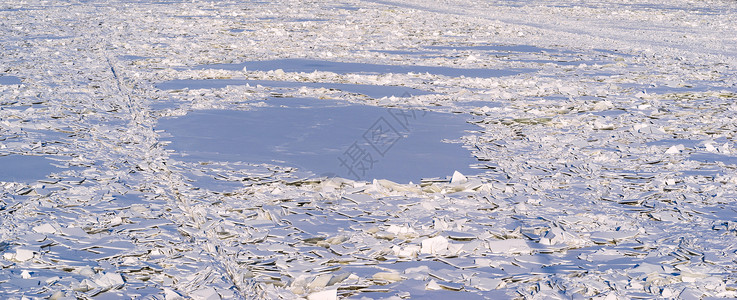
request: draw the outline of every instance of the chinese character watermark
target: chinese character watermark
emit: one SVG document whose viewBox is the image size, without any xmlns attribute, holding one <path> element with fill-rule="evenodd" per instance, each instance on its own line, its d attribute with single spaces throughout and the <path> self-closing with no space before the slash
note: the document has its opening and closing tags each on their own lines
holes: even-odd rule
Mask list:
<svg viewBox="0 0 737 300">
<path fill-rule="evenodd" d="M 364 179 L 372 168 L 379 163 L 382 158 L 399 142 L 411 132 L 411 124 L 420 117 L 424 117 L 428 111 L 411 108 L 387 108 L 387 112 L 385 116 L 380 117 L 362 134 L 362 138 L 355 141 L 337 158 L 341 169 L 345 171 L 348 176 L 358 180 Z"/>
</svg>

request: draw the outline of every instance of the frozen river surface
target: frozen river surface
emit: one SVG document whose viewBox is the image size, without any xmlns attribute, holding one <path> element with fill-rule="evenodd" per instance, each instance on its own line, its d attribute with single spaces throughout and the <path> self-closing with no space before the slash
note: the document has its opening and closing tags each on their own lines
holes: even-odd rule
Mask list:
<svg viewBox="0 0 737 300">
<path fill-rule="evenodd" d="M 439 3 L 418 0 L 376 1 L 8 1 L 0 3 L 0 299 L 509 299 L 737 298 L 737 150 L 735 144 L 737 97 L 736 1 L 727 1 L 487 1 L 450 0 Z"/>
</svg>

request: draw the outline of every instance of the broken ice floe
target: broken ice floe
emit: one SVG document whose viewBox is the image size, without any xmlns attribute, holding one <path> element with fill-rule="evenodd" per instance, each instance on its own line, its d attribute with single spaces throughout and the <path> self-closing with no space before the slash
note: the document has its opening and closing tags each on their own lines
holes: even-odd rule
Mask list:
<svg viewBox="0 0 737 300">
<path fill-rule="evenodd" d="M 431 94 L 428 92 L 412 88 L 397 86 L 388 86 L 361 84 L 331 83 L 311 82 L 275 81 L 269 80 L 249 80 L 227 79 L 213 79 L 197 80 L 192 79 L 188 80 L 173 80 L 160 83 L 155 86 L 161 90 L 200 89 L 212 89 L 223 88 L 227 86 L 263 86 L 273 88 L 299 88 L 304 87 L 316 89 L 332 89 L 352 93 L 360 94 L 377 99 L 385 97 L 404 97 Z"/>
<path fill-rule="evenodd" d="M 282 70 L 285 72 L 302 72 L 309 73 L 315 71 L 320 71 L 337 73 L 341 74 L 354 73 L 376 73 L 380 74 L 389 73 L 427 73 L 455 77 L 463 76 L 468 77 L 495 77 L 515 75 L 521 73 L 513 70 L 502 70 L 471 68 L 456 68 L 435 66 L 403 65 L 388 65 L 365 63 L 326 61 L 303 59 L 281 59 L 277 60 L 257 61 L 246 62 L 238 64 L 215 64 L 211 65 L 197 66 L 196 69 L 215 69 L 238 70 L 257 70 L 261 71 L 278 70 Z"/>
</svg>

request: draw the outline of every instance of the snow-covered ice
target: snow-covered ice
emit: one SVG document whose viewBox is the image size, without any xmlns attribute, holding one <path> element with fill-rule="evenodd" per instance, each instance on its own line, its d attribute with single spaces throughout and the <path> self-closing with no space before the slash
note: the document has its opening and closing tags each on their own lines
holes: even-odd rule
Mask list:
<svg viewBox="0 0 737 300">
<path fill-rule="evenodd" d="M 413 88 L 398 86 L 372 85 L 366 84 L 327 83 L 319 82 L 294 82 L 288 81 L 266 80 L 220 79 L 206 79 L 202 80 L 184 79 L 177 79 L 164 82 L 157 84 L 156 87 L 163 90 L 202 89 L 214 89 L 240 85 L 253 86 L 262 86 L 272 88 L 307 88 L 320 89 L 339 90 L 345 92 L 364 95 L 372 98 L 395 97 L 405 97 L 432 94 L 428 92 Z"/>
<path fill-rule="evenodd" d="M 343 1 L 40 1 L 3 1 L 0 8 L 0 299 L 102 299 L 362 299 L 453 298 L 474 299 L 532 298 L 536 299 L 737 298 L 737 185 L 735 140 L 737 101 L 737 2 L 724 0 L 492 1 L 347 0 Z M 352 176 L 338 167 L 360 167 L 380 157 L 365 176 Z"/>
<path fill-rule="evenodd" d="M 339 74 L 364 73 L 373 74 L 391 74 L 422 73 L 455 77 L 465 76 L 466 77 L 498 77 L 514 75 L 523 72 L 515 70 L 499 70 L 484 68 L 456 68 L 440 66 L 404 65 L 363 63 L 340 62 L 324 60 L 296 59 L 276 59 L 278 60 L 253 61 L 235 64 L 216 64 L 200 66 L 195 67 L 195 69 L 213 69 L 255 71 L 275 71 L 282 74 L 287 73 L 298 73 L 329 72 Z"/>
</svg>

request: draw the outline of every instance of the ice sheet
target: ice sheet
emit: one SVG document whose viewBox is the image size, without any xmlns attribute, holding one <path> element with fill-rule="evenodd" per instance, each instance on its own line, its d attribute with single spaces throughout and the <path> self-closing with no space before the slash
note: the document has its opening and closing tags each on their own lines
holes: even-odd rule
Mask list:
<svg viewBox="0 0 737 300">
<path fill-rule="evenodd" d="M 348 105 L 333 101 L 313 99 L 286 98 L 269 100 L 270 107 L 259 108 L 249 111 L 207 110 L 190 112 L 186 116 L 159 120 L 158 128 L 172 134 L 170 148 L 182 155 L 179 159 L 194 161 L 206 161 L 210 160 L 284 164 L 313 172 L 319 175 L 340 176 L 362 180 L 387 179 L 399 182 L 419 181 L 422 177 L 444 177 L 456 170 L 469 174 L 477 173 L 468 166 L 474 162 L 469 151 L 458 144 L 443 143 L 443 139 L 457 139 L 464 135 L 464 131 L 473 130 L 474 126 L 466 123 L 464 116 L 414 110 L 391 109 L 361 105 Z M 390 131 L 393 144 L 375 147 L 366 137 L 378 126 L 383 126 Z M 367 160 L 365 165 L 356 167 L 354 172 L 340 160 L 351 160 L 350 151 L 357 151 L 371 156 L 372 165 Z"/>
<path fill-rule="evenodd" d="M 42 156 L 20 155 L 9 155 L 5 156 L 0 156 L 0 181 L 9 182 L 20 182 L 27 183 L 42 179 L 54 172 L 62 171 L 62 169 L 54 165 L 59 163 Z"/>
<path fill-rule="evenodd" d="M 22 84 L 22 82 L 19 77 L 14 76 L 4 75 L 0 75 L 0 85 L 9 85 Z"/>
</svg>

